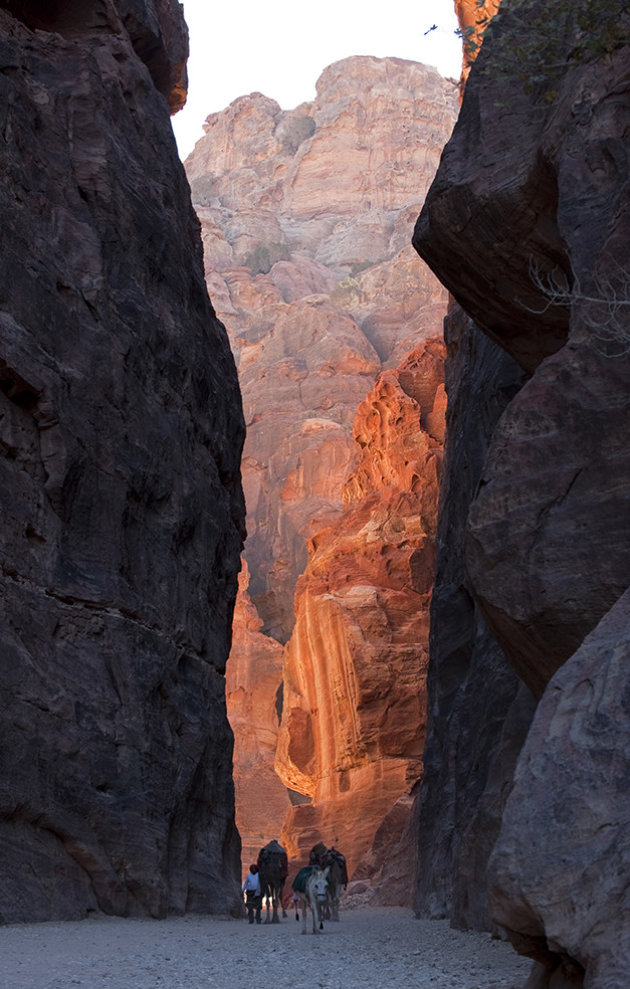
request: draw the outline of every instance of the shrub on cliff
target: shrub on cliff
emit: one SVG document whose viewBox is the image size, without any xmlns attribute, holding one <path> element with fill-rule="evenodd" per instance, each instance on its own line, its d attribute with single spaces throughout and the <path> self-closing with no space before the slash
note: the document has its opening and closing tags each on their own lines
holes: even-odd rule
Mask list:
<svg viewBox="0 0 630 989">
<path fill-rule="evenodd" d="M 244 265 L 248 267 L 252 275 L 261 274 L 267 274 L 276 262 L 282 260 L 288 260 L 290 256 L 290 251 L 286 245 L 279 243 L 273 243 L 269 245 L 258 245 L 244 257 Z"/>
</svg>

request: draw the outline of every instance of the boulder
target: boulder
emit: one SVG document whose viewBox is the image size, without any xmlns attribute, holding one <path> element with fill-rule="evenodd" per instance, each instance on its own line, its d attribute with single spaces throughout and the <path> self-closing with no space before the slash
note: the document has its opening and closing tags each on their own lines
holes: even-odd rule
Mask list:
<svg viewBox="0 0 630 989">
<path fill-rule="evenodd" d="M 551 680 L 540 702 L 518 764 L 514 786 L 507 803 L 500 834 L 490 861 L 492 911 L 518 950 L 536 959 L 531 981 L 540 987 L 585 984 L 591 989 L 621 989 L 626 985 L 630 942 L 627 908 L 630 885 L 630 848 L 628 840 L 630 761 L 630 688 L 628 684 L 628 664 L 630 657 L 630 590 L 625 593 Z"/>
</svg>

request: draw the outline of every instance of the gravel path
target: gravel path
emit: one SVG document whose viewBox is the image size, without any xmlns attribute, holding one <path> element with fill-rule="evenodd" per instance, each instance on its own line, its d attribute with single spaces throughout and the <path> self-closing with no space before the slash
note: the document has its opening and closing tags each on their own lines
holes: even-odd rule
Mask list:
<svg viewBox="0 0 630 989">
<path fill-rule="evenodd" d="M 190 916 L 159 921 L 99 917 L 83 921 L 0 927 L 0 989 L 206 989 L 233 989 L 247 985 L 277 989 L 481 989 L 521 989 L 531 965 L 516 955 L 509 945 L 483 934 L 450 930 L 446 922 L 417 920 L 406 909 L 388 908 L 344 912 L 339 923 L 327 923 L 322 934 L 302 936 L 293 914 L 279 925 L 249 925 L 246 921 Z"/>
</svg>

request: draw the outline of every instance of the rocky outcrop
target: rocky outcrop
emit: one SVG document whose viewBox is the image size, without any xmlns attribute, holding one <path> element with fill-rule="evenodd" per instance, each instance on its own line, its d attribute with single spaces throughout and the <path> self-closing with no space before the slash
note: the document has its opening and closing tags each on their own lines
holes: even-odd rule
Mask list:
<svg viewBox="0 0 630 989">
<path fill-rule="evenodd" d="M 485 108 L 493 100 L 490 70 L 473 75 L 460 119 L 416 232 L 416 244 L 479 324 L 533 375 L 501 420 L 494 437 L 470 520 L 467 560 L 473 584 L 491 628 L 522 677 L 540 695 L 554 670 L 566 660 L 626 588 L 630 574 L 629 499 L 630 454 L 626 441 L 629 362 L 627 356 L 627 306 L 610 311 L 623 292 L 624 250 L 628 228 L 626 169 L 604 149 L 617 147 L 625 157 L 624 112 L 617 95 L 625 69 L 624 49 L 612 53 L 605 67 L 600 61 L 572 66 L 558 84 L 558 95 L 547 110 L 516 86 L 509 110 Z M 490 291 L 489 267 L 497 252 L 510 255 L 502 264 L 502 280 Z M 573 283 L 564 302 L 550 298 L 547 287 L 565 276 Z M 467 248 L 461 244 L 461 211 L 467 215 Z M 583 215 L 589 215 L 591 236 L 583 238 Z M 492 245 L 485 236 L 492 214 Z M 482 129 L 472 134 L 470 120 Z"/>
<path fill-rule="evenodd" d="M 243 428 L 237 379 L 224 329 L 214 316 L 204 284 L 198 229 L 171 130 L 167 110 L 179 103 L 187 34 L 176 3 L 95 3 L 3 3 L 0 18 L 2 81 L 0 89 L 2 250 L 0 377 L 1 624 L 0 639 L 0 918 L 5 921 L 82 917 L 90 911 L 161 916 L 168 911 L 238 909 L 239 838 L 234 825 L 230 730 L 226 719 L 224 677 L 243 528 L 243 506 L 238 467 Z"/>
<path fill-rule="evenodd" d="M 352 877 L 377 887 L 385 863 L 391 868 L 383 896 L 399 903 L 409 899 L 408 866 L 395 878 L 393 865 L 411 808 L 411 793 L 421 774 L 425 715 L 423 699 L 428 650 L 428 614 L 434 567 L 438 485 L 444 427 L 443 345 L 435 339 L 420 345 L 397 371 L 385 371 L 358 410 L 353 432 L 359 451 L 358 465 L 344 487 L 345 510 L 339 521 L 311 538 L 309 561 L 296 593 L 296 625 L 285 655 L 283 708 L 276 768 L 286 785 L 309 800 L 293 808 L 283 830 L 290 853 L 302 861 L 319 835 L 344 851 Z"/>
<path fill-rule="evenodd" d="M 491 862 L 494 884 L 491 892 L 494 917 L 507 929 L 519 950 L 536 958 L 535 975 L 538 985 L 578 985 L 587 971 L 589 987 L 624 987 L 630 948 L 626 909 L 630 878 L 630 856 L 627 837 L 628 781 L 630 777 L 630 730 L 628 706 L 628 683 L 630 591 L 626 592 L 575 653 L 553 677 L 539 705 L 519 765 Z"/>
<path fill-rule="evenodd" d="M 317 99 L 287 112 L 259 93 L 247 95 L 206 120 L 205 134 L 185 164 L 202 227 L 208 286 L 218 312 L 229 327 L 244 398 L 247 432 L 243 463 L 249 534 L 245 552 L 251 573 L 250 596 L 263 619 L 263 631 L 286 643 L 293 626 L 293 596 L 297 579 L 306 564 L 306 540 L 340 516 L 342 483 L 356 460 L 350 432 L 356 409 L 382 368 L 395 368 L 420 339 L 437 333 L 447 300 L 442 287 L 418 261 L 409 243 L 409 231 L 433 175 L 456 113 L 456 88 L 429 68 L 404 60 L 353 57 L 328 67 L 317 81 Z"/>
<path fill-rule="evenodd" d="M 545 963 L 532 976 L 531 986 L 622 986 L 620 951 L 627 949 L 614 924 L 621 889 L 628 889 L 627 869 L 615 836 L 615 822 L 627 812 L 625 795 L 603 770 L 611 760 L 608 652 L 598 642 L 621 654 L 628 649 L 615 612 L 602 621 L 629 584 L 630 465 L 627 432 L 630 375 L 627 282 L 630 218 L 627 175 L 627 13 L 604 10 L 593 32 L 563 33 L 537 34 L 559 8 L 541 0 L 529 21 L 515 20 L 509 8 L 499 13 L 469 79 L 460 117 L 416 228 L 414 244 L 481 328 L 522 366 L 528 376 L 495 425 L 466 525 L 465 564 L 472 593 L 492 634 L 525 683 L 542 699 L 541 712 L 517 766 L 517 779 L 529 779 L 510 800 L 494 864 L 493 900 L 496 919 L 508 929 L 517 947 Z M 617 882 L 576 885 L 569 873 L 560 886 L 555 878 L 589 847 L 598 814 L 582 816 L 581 806 L 594 800 L 615 803 L 609 841 L 597 864 L 598 874 L 616 874 Z M 515 813 L 515 801 L 534 790 L 533 775 L 538 788 L 545 777 L 555 787 L 540 815 L 524 805 Z M 553 898 L 532 880 L 531 849 L 546 867 L 542 883 L 553 886 Z M 575 676 L 585 685 L 572 692 L 573 715 L 557 704 L 557 689 L 572 691 Z M 603 778 L 590 793 L 585 748 L 593 762 L 601 762 Z M 554 772 L 547 768 L 550 732 L 557 733 Z M 521 57 L 513 59 L 513 42 L 518 32 Z M 589 661 L 589 689 L 579 669 Z M 573 723 L 586 725 L 582 739 L 576 738 Z M 593 715 L 591 693 L 604 698 Z"/>
</svg>

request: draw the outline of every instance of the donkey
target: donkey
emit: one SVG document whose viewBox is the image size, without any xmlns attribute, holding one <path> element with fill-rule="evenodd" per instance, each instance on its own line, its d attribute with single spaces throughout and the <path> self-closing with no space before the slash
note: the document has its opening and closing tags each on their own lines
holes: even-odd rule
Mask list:
<svg viewBox="0 0 630 989">
<path fill-rule="evenodd" d="M 313 934 L 317 934 L 323 927 L 322 912 L 326 899 L 328 884 L 327 880 L 329 868 L 321 869 L 315 866 L 310 866 L 300 872 L 308 873 L 305 879 L 304 888 L 300 888 L 301 884 L 296 885 L 300 873 L 294 882 L 293 887 L 298 895 L 298 901 L 301 906 L 303 919 L 302 934 L 306 934 L 306 919 L 307 905 L 310 909 L 312 914 Z M 296 904 L 296 920 L 300 920 L 297 905 Z"/>
<path fill-rule="evenodd" d="M 257 861 L 260 876 L 262 897 L 266 897 L 267 911 L 265 923 L 279 923 L 278 909 L 280 905 L 284 917 L 288 916 L 282 905 L 283 888 L 288 872 L 288 861 L 285 849 L 274 839 L 260 850 Z M 270 920 L 270 904 L 274 910 Z"/>
<path fill-rule="evenodd" d="M 346 860 L 343 854 L 336 850 L 334 846 L 329 849 L 320 840 L 310 851 L 309 860 L 310 864 L 322 868 L 329 867 L 327 896 L 323 914 L 325 920 L 339 921 L 339 906 L 341 886 L 347 888 L 348 878 Z"/>
</svg>

